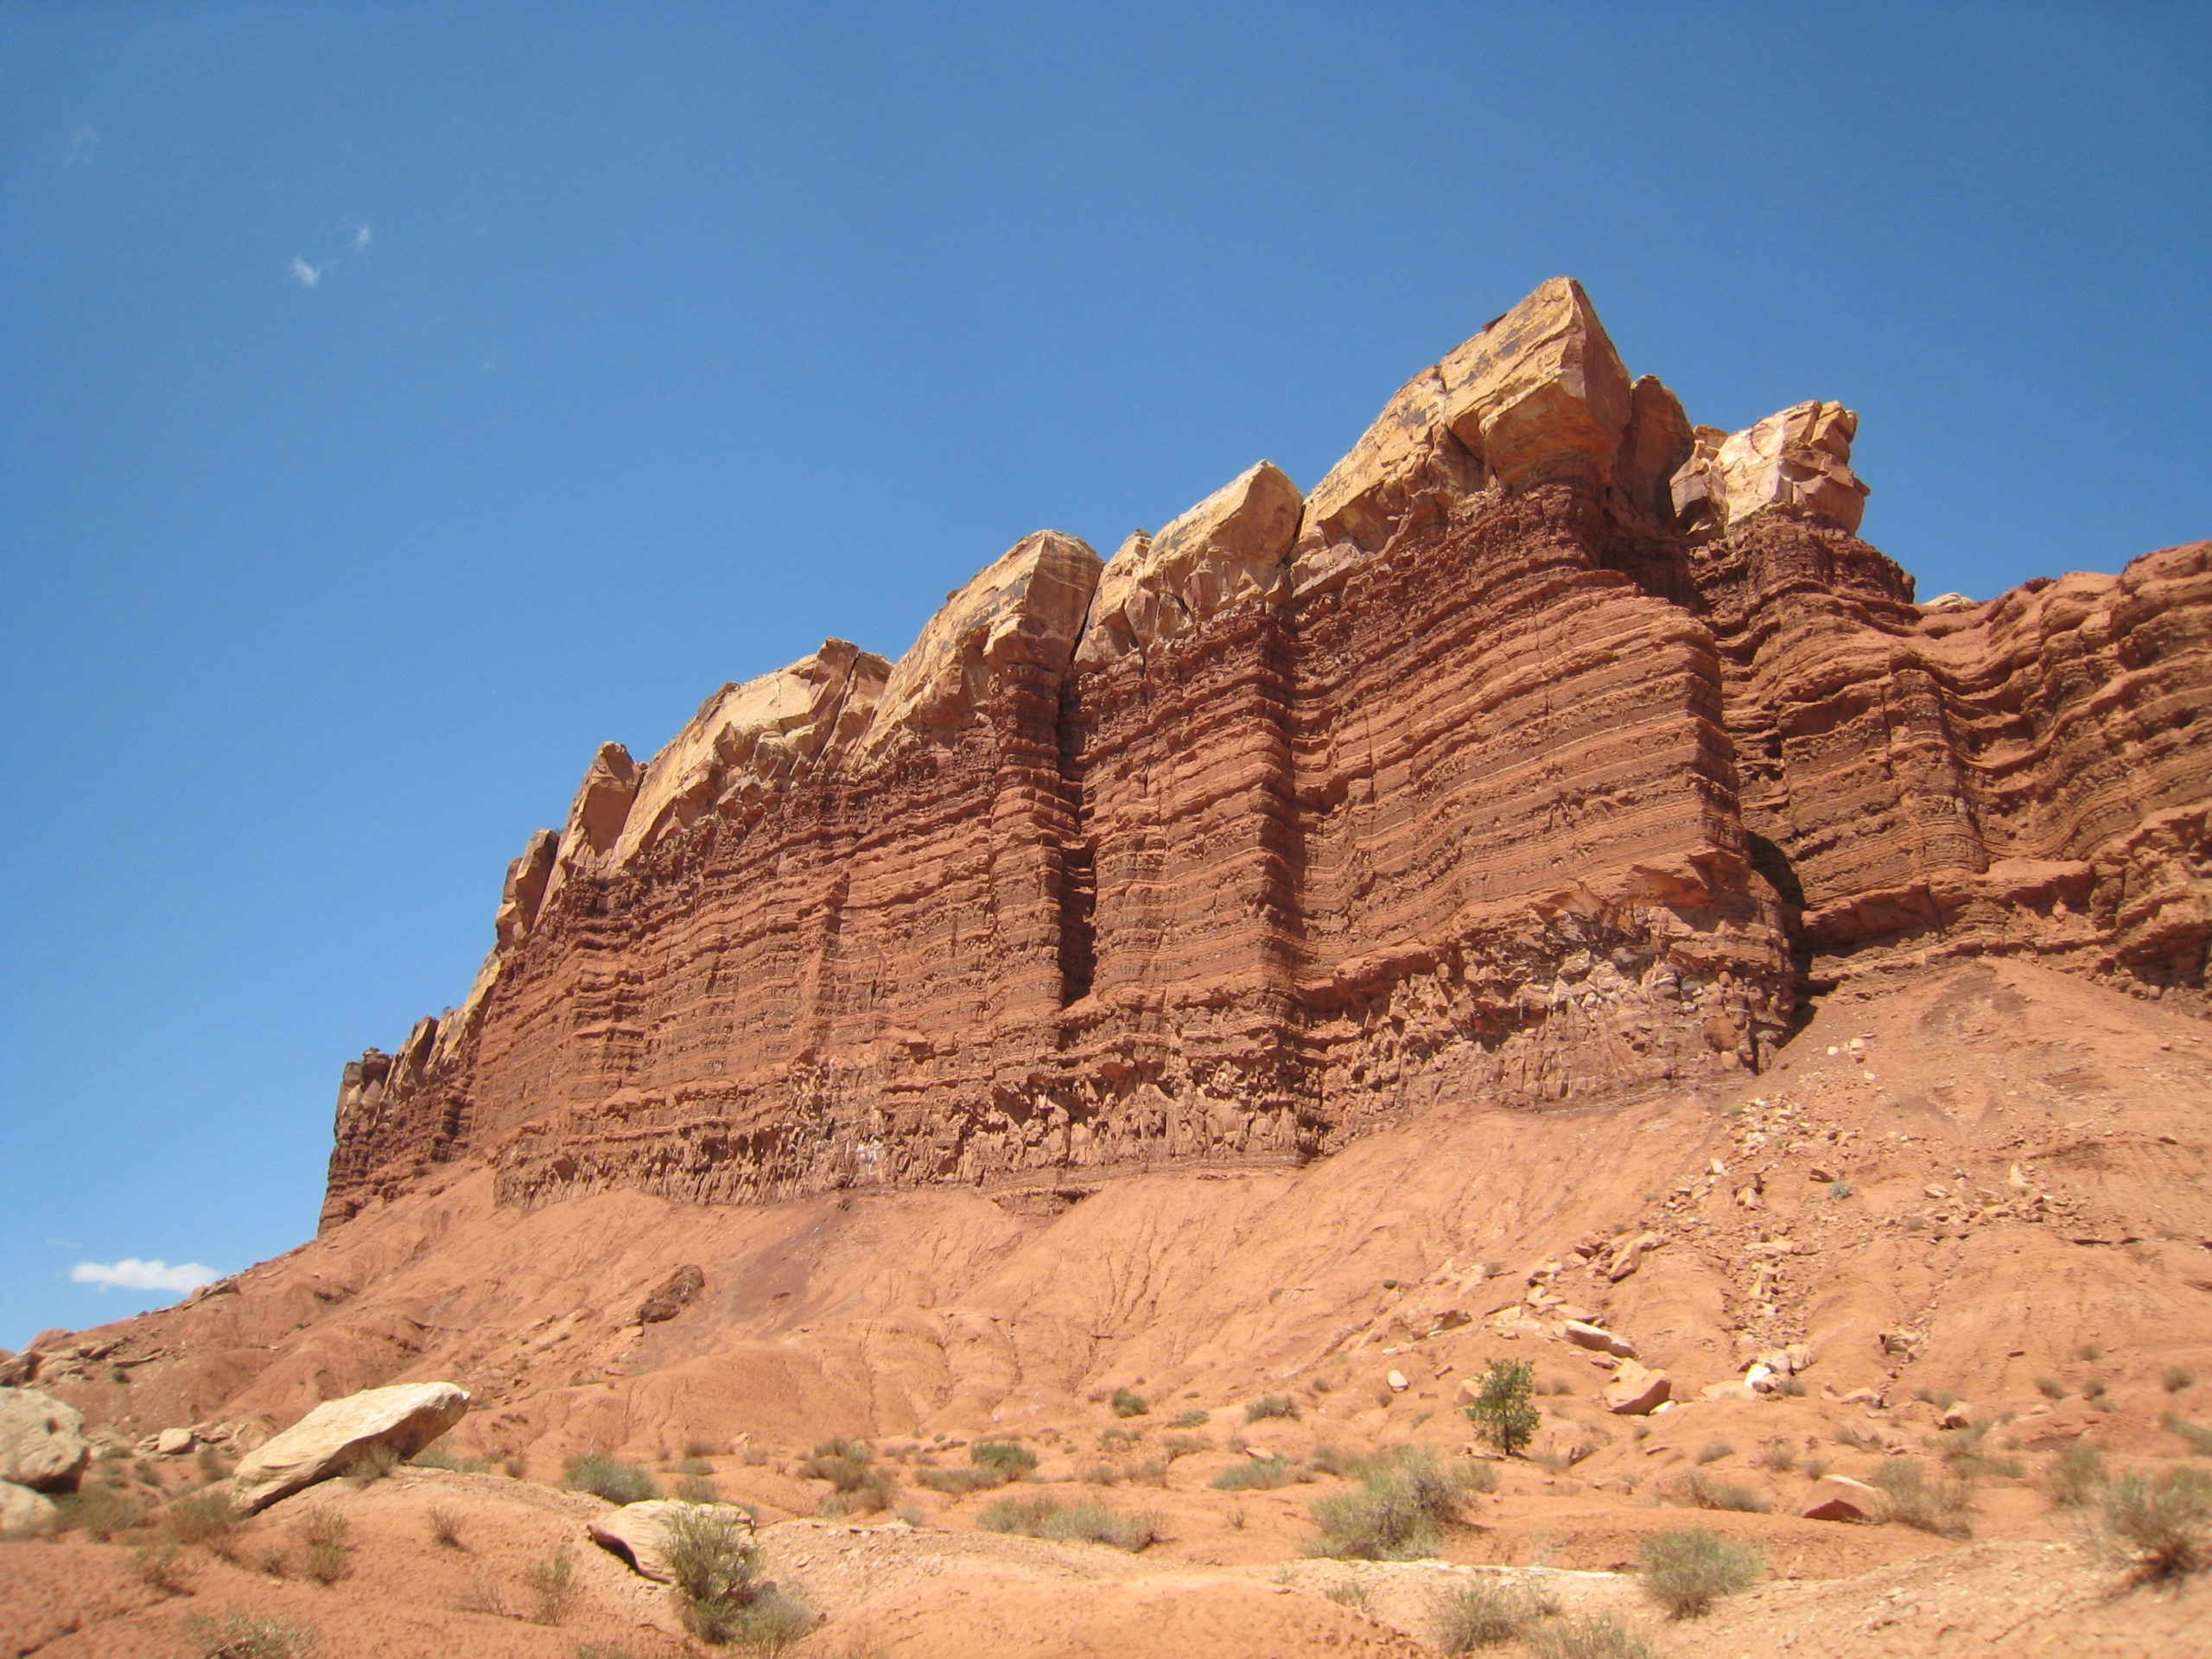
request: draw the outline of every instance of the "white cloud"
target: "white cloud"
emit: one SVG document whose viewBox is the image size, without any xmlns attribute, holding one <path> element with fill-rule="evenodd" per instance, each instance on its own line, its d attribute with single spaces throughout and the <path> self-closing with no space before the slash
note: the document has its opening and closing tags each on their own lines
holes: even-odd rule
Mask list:
<svg viewBox="0 0 2212 1659">
<path fill-rule="evenodd" d="M 296 256 L 290 262 L 289 275 L 303 287 L 311 289 L 318 286 L 327 267 L 318 267 Z"/>
<path fill-rule="evenodd" d="M 69 1277 L 74 1282 L 95 1284 L 103 1293 L 111 1287 L 137 1290 L 163 1290 L 184 1293 L 216 1281 L 221 1275 L 205 1265 L 189 1262 L 172 1267 L 159 1259 L 146 1261 L 126 1257 L 110 1265 L 82 1261 L 72 1267 Z"/>
<path fill-rule="evenodd" d="M 357 251 L 366 249 L 372 244 L 372 237 L 371 228 L 365 222 L 355 222 L 354 228 L 353 247 Z"/>
</svg>

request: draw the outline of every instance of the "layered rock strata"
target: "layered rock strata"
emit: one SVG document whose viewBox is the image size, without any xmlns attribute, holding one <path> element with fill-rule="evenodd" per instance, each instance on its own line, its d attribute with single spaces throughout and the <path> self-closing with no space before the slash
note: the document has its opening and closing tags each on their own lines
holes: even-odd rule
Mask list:
<svg viewBox="0 0 2212 1659">
<path fill-rule="evenodd" d="M 1265 461 L 1109 561 L 1056 531 L 1027 537 L 951 598 L 895 666 L 836 640 L 791 668 L 721 692 L 645 767 L 612 744 L 594 757 L 561 833 L 539 832 L 508 873 L 491 953 L 465 1005 L 346 1070 L 326 1223 L 459 1155 L 488 1157 L 510 1204 L 623 1185 L 697 1200 L 754 1199 L 879 1183 L 975 1182 L 1049 1204 L 1119 1168 L 1300 1160 L 1439 1098 L 1575 1103 L 1763 1065 L 1812 991 L 1870 951 L 2025 949 L 2152 990 L 2201 991 L 2212 923 L 2205 818 L 2212 795 L 2212 572 L 2205 543 L 2148 556 L 2121 575 L 2035 583 L 1986 605 L 1915 606 L 1910 577 L 1855 535 L 1866 490 L 1848 467 L 1857 416 L 1835 404 L 1804 403 L 1732 435 L 1694 427 L 1658 380 L 1632 380 L 1578 285 L 1555 280 L 1408 384 L 1310 497 Z"/>
</svg>

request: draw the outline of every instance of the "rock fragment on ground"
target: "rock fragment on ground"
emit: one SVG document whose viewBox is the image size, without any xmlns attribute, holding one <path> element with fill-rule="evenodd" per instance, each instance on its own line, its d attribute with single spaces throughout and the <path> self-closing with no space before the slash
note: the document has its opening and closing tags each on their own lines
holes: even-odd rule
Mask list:
<svg viewBox="0 0 2212 1659">
<path fill-rule="evenodd" d="M 467 1409 L 470 1395 L 452 1382 L 437 1382 L 376 1388 L 319 1405 L 298 1422 L 255 1450 L 240 1465 L 232 1479 L 233 1503 L 248 1515 L 307 1486 L 345 1472 L 354 1460 L 383 1447 L 404 1460 L 423 1449 L 458 1422 Z"/>
</svg>

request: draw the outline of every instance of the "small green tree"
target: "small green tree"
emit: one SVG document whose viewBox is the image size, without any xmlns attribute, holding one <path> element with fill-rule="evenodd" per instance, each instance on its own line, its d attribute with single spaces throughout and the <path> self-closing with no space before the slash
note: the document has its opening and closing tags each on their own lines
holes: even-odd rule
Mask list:
<svg viewBox="0 0 2212 1659">
<path fill-rule="evenodd" d="M 1532 1402 L 1534 1364 L 1530 1362 L 1497 1360 L 1491 1362 L 1476 1399 L 1465 1409 L 1478 1433 L 1503 1455 L 1516 1456 L 1529 1443 L 1540 1424 L 1540 1414 Z"/>
</svg>

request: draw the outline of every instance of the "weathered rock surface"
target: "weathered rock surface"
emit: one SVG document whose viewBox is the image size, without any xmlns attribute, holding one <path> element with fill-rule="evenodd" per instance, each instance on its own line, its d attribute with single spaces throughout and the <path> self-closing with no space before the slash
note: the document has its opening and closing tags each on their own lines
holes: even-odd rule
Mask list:
<svg viewBox="0 0 2212 1659">
<path fill-rule="evenodd" d="M 1847 1477 L 1830 1474 L 1817 1481 L 1799 1512 L 1806 1519 L 1844 1522 L 1872 1522 L 1880 1520 L 1885 1513 L 1884 1497 L 1878 1488 Z"/>
<path fill-rule="evenodd" d="M 460 1421 L 468 1409 L 469 1395 L 451 1382 L 402 1383 L 369 1389 L 318 1405 L 294 1425 L 257 1447 L 239 1463 L 231 1483 L 235 1507 L 249 1515 L 307 1486 L 345 1472 L 354 1459 L 377 1448 L 386 1448 L 403 1459 L 423 1449 Z"/>
<path fill-rule="evenodd" d="M 692 1513 L 709 1513 L 728 1519 L 747 1540 L 754 1533 L 752 1521 L 743 1510 L 729 1505 L 696 1504 L 677 1500 L 651 1499 L 615 1508 L 589 1522 L 588 1531 L 593 1541 L 624 1558 L 639 1575 L 661 1582 L 673 1582 L 674 1574 L 668 1560 L 671 1525 L 679 1516 Z"/>
<path fill-rule="evenodd" d="M 1667 1371 L 1650 1369 L 1633 1360 L 1624 1360 L 1600 1393 L 1600 1399 L 1609 1411 L 1620 1414 L 1647 1415 L 1670 1398 L 1671 1380 Z"/>
<path fill-rule="evenodd" d="M 57 1506 L 41 1493 L 10 1481 L 0 1481 L 0 1538 L 38 1535 L 51 1527 L 58 1516 Z"/>
<path fill-rule="evenodd" d="M 1579 286 L 1553 281 L 1406 386 L 1309 498 L 1265 462 L 1109 562 L 1051 531 L 1024 539 L 950 599 L 895 667 L 835 640 L 800 664 L 721 692 L 644 768 L 612 744 L 595 757 L 560 835 L 541 832 L 508 873 L 492 953 L 464 1005 L 346 1069 L 325 1219 L 331 1226 L 462 1157 L 490 1160 L 509 1205 L 621 1187 L 716 1202 L 924 1183 L 970 1184 L 1048 1210 L 1077 1201 L 1104 1175 L 1159 1165 L 1298 1164 L 1433 1103 L 1485 1098 L 1534 1108 L 1622 1099 L 1766 1067 L 1813 987 L 1904 953 L 2021 950 L 2137 990 L 2201 999 L 2211 931 L 2212 549 L 2199 543 L 1974 605 L 1915 606 L 1910 577 L 1853 533 L 1865 491 L 1849 472 L 1850 411 L 1808 402 L 1732 435 L 1696 429 L 1658 380 L 1631 380 Z M 1650 1268 L 1634 1234 L 1605 1264 L 1615 1283 Z"/>
<path fill-rule="evenodd" d="M 91 1445 L 79 1433 L 84 1419 L 80 1411 L 35 1389 L 0 1389 L 0 1481 L 37 1491 L 72 1490 L 92 1457 Z"/>
<path fill-rule="evenodd" d="M 1212 614 L 1239 601 L 1281 597 L 1287 556 L 1298 533 L 1303 501 L 1295 485 L 1271 462 L 1262 461 L 1153 536 L 1137 531 L 1103 569 L 1076 660 L 1084 669 L 1103 666 L 1131 652 L 1191 633 Z"/>
<path fill-rule="evenodd" d="M 1779 411 L 1732 435 L 1709 428 L 1695 429 L 1692 456 L 1672 478 L 1672 503 L 1694 539 L 1739 528 L 1761 512 L 1779 509 L 1849 533 L 1859 528 L 1868 489 L 1849 467 L 1850 449 L 1858 429 L 1858 415 L 1837 404 L 1815 401 Z"/>
</svg>

